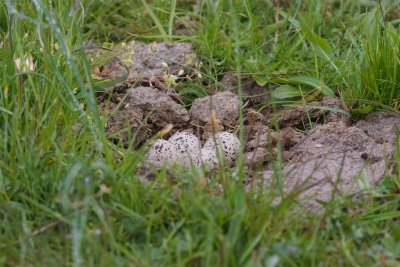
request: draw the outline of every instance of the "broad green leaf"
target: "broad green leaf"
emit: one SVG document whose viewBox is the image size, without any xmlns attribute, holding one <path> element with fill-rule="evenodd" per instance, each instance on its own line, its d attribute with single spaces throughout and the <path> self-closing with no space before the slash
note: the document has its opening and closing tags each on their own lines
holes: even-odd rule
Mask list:
<svg viewBox="0 0 400 267">
<path fill-rule="evenodd" d="M 369 113 L 372 112 L 373 108 L 373 106 L 369 105 L 365 105 L 364 107 L 360 108 L 356 108 L 351 110 L 352 113 L 360 114 L 364 115 Z"/>
<path fill-rule="evenodd" d="M 93 83 L 93 90 L 96 92 L 105 92 L 110 88 L 114 87 L 117 84 L 126 80 L 128 76 L 129 75 L 123 75 L 123 76 L 112 79 L 103 79 L 95 80 Z"/>
<path fill-rule="evenodd" d="M 290 98 L 301 97 L 302 95 L 301 91 L 297 88 L 290 85 L 284 84 L 286 85 L 281 85 L 281 86 L 275 89 L 271 92 L 271 96 L 276 99 L 286 99 Z"/>
<path fill-rule="evenodd" d="M 305 76 L 295 76 L 297 77 L 292 77 L 284 80 L 286 83 L 296 85 L 306 85 L 312 87 L 312 89 L 320 89 L 324 95 L 329 96 L 334 96 L 332 89 L 327 86 L 323 81 L 313 77 Z"/>
</svg>

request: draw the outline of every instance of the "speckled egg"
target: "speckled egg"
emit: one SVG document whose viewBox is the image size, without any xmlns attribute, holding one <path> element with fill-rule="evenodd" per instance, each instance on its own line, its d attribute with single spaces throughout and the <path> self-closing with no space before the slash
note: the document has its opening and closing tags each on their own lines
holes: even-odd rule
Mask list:
<svg viewBox="0 0 400 267">
<path fill-rule="evenodd" d="M 174 145 L 178 153 L 180 158 L 180 163 L 186 168 L 190 168 L 193 164 L 198 167 L 201 163 L 201 144 L 199 139 L 194 135 L 188 132 L 178 132 L 169 138 L 169 142 Z"/>
<path fill-rule="evenodd" d="M 240 143 L 239 139 L 233 134 L 225 131 L 216 134 L 215 139 L 218 145 L 218 149 L 223 151 L 226 158 L 229 164 L 233 165 L 235 162 L 238 153 L 240 149 Z M 202 149 L 215 151 L 216 150 L 216 146 L 213 137 L 210 137 L 205 144 L 203 148 Z"/>
<path fill-rule="evenodd" d="M 147 161 L 155 167 L 157 168 L 161 168 L 165 166 L 170 166 L 175 164 L 179 162 L 179 154 L 176 149 L 175 146 L 168 141 L 161 139 L 156 139 L 152 144 L 148 152 L 147 157 Z"/>
<path fill-rule="evenodd" d="M 218 166 L 218 158 L 215 150 L 205 149 L 203 148 L 201 151 L 201 160 L 204 165 L 209 168 L 214 168 Z"/>
</svg>

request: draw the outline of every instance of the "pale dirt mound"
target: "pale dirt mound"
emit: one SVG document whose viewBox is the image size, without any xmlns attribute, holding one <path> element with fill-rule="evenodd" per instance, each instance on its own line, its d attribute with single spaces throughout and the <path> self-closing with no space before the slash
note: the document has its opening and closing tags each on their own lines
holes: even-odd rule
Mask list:
<svg viewBox="0 0 400 267">
<path fill-rule="evenodd" d="M 363 120 L 348 128 L 343 122 L 333 122 L 315 127 L 301 141 L 286 152 L 287 163 L 283 167 L 285 189 L 287 193 L 294 191 L 302 192 L 299 198 L 303 205 L 313 209 L 321 207 L 321 203 L 331 200 L 333 196 L 351 195 L 374 187 L 384 176 L 388 168 L 395 146 L 395 129 L 400 126 L 400 114 L 388 113 L 375 113 L 369 115 Z M 275 181 L 272 170 L 266 170 L 263 177 L 271 187 Z"/>
</svg>

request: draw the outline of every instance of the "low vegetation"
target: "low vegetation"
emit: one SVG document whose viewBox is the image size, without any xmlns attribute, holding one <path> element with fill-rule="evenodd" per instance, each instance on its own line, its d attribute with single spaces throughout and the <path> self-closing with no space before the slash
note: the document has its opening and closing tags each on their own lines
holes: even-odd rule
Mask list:
<svg viewBox="0 0 400 267">
<path fill-rule="evenodd" d="M 147 1 L 143 0 L 22 1 L 4 0 L 0 5 L 0 265 L 9 266 L 306 266 L 398 266 L 400 262 L 400 138 L 393 159 L 388 160 L 388 174 L 378 186 L 370 191 L 367 198 L 357 202 L 345 197 L 326 202 L 322 213 L 298 208 L 296 199 L 298 192 L 286 194 L 282 188 L 245 188 L 244 181 L 248 178 L 241 159 L 235 168 L 220 168 L 217 172 L 185 171 L 171 175 L 170 171 L 162 170 L 152 177 L 151 181 L 140 179 L 140 163 L 143 158 L 143 150 L 124 147 L 107 139 L 104 130 L 105 119 L 98 112 L 98 92 L 118 82 L 95 79 L 92 69 L 99 63 L 87 47 L 109 48 L 133 39 L 147 42 L 160 41 L 184 41 L 193 43 L 202 64 L 198 65 L 200 79 L 188 80 L 178 84 L 175 89 L 189 106 L 193 99 L 223 89 L 220 81 L 223 74 L 234 71 L 239 77 L 251 77 L 260 85 L 271 85 L 273 99 L 261 104 L 260 108 L 300 104 L 327 95 L 342 98 L 355 120 L 377 110 L 400 111 L 400 0 L 331 0 L 282 1 L 278 0 L 202 0 Z M 242 98 L 240 82 L 237 94 Z M 281 164 L 278 157 L 276 168 Z"/>
</svg>

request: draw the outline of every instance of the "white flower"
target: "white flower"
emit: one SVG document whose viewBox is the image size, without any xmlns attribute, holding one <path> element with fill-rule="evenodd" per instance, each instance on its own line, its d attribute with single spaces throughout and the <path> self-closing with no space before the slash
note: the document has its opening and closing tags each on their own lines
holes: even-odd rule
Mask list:
<svg viewBox="0 0 400 267">
<path fill-rule="evenodd" d="M 21 58 L 16 58 L 14 61 L 15 64 L 17 69 L 19 72 L 23 72 L 34 71 L 35 67 L 34 62 L 33 64 L 33 59 L 31 55 L 29 55 L 29 56 Z"/>
</svg>

